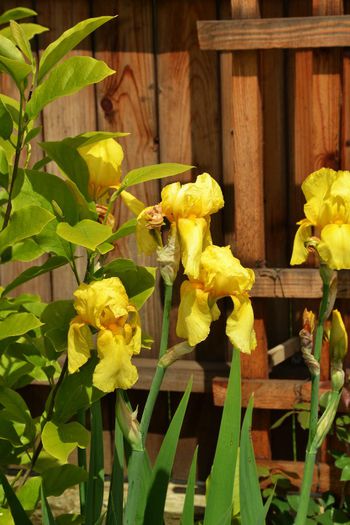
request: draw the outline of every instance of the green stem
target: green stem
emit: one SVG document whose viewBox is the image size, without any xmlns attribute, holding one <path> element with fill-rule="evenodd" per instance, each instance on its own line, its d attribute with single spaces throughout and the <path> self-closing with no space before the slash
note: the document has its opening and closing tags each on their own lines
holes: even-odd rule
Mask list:
<svg viewBox="0 0 350 525">
<path fill-rule="evenodd" d="M 23 114 L 22 116 L 23 108 L 23 95 L 21 92 L 20 94 L 19 111 L 17 140 L 14 163 L 9 185 L 8 200 L 6 209 L 4 217 L 4 221 L 2 226 L 1 231 L 5 229 L 9 222 L 11 214 L 12 208 L 12 196 L 15 182 L 17 177 L 19 164 L 20 156 L 22 150 L 23 134 L 24 136 L 25 126 L 22 130 L 22 124 Z"/>
<path fill-rule="evenodd" d="M 294 525 L 305 525 L 309 505 L 311 488 L 316 457 L 316 452 L 306 451 L 306 458 L 302 484 L 301 489 L 301 497 L 300 497 L 297 515 Z"/>
<path fill-rule="evenodd" d="M 320 370 L 313 373 L 311 379 L 312 383 L 311 392 L 310 417 L 309 433 L 302 484 L 300 494 L 300 499 L 295 524 L 293 525 L 304 525 L 307 518 L 307 513 L 312 485 L 313 473 L 317 450 L 310 450 L 317 430 L 319 403 Z M 318 363 L 320 362 L 324 327 L 324 323 L 326 318 L 329 301 L 329 293 L 330 289 L 329 282 L 323 281 L 323 293 L 320 306 L 314 346 L 314 356 Z"/>
<path fill-rule="evenodd" d="M 145 445 L 148 430 L 155 403 L 159 393 L 166 369 L 158 364 L 147 399 L 140 424 L 140 431 L 142 436 L 143 444 Z M 172 299 L 173 285 L 165 284 L 165 290 L 164 303 L 162 327 L 160 346 L 159 353 L 159 359 L 163 356 L 167 350 L 168 344 L 170 321 L 170 316 Z"/>
<path fill-rule="evenodd" d="M 86 502 L 87 482 L 83 482 L 79 484 L 79 493 L 80 507 L 81 515 L 84 516 L 85 514 Z M 78 459 L 78 466 L 87 471 L 87 459 L 86 450 L 78 447 L 77 451 Z M 86 414 L 85 410 L 81 409 L 77 412 L 77 421 L 86 428 Z"/>
<path fill-rule="evenodd" d="M 146 481 L 143 472 L 147 458 L 145 449 L 145 445 L 148 429 L 155 404 L 162 382 L 166 369 L 158 364 L 147 399 L 140 424 L 140 430 L 142 438 L 143 450 L 133 450 L 128 468 L 129 488 L 124 517 L 125 525 L 135 525 L 140 506 L 144 500 L 143 496 L 148 487 L 144 486 Z M 168 345 L 171 306 L 172 298 L 173 286 L 165 284 L 165 290 L 162 329 L 159 353 L 159 357 L 163 356 L 167 349 Z"/>
</svg>

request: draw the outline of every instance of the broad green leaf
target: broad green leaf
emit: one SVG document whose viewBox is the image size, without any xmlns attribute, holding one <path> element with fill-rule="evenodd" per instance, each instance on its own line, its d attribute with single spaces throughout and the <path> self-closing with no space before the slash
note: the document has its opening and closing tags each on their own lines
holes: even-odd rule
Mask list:
<svg viewBox="0 0 350 525">
<path fill-rule="evenodd" d="M 93 251 L 97 248 L 98 245 L 105 242 L 111 235 L 112 231 L 111 227 L 88 219 L 85 219 L 72 226 L 67 223 L 60 222 L 57 227 L 57 234 L 65 240 L 69 242 L 86 248 Z"/>
<path fill-rule="evenodd" d="M 16 313 L 7 317 L 5 321 L 0 321 L 0 341 L 9 337 L 18 337 L 30 331 L 40 327 L 42 324 L 37 317 L 30 313 L 20 312 L 22 313 Z"/>
<path fill-rule="evenodd" d="M 19 25 L 22 29 L 28 40 L 31 40 L 33 37 L 49 30 L 49 28 L 33 23 L 23 23 Z M 0 30 L 0 34 L 7 38 L 11 40 L 13 40 L 13 39 L 10 27 L 8 26 Z"/>
<path fill-rule="evenodd" d="M 6 108 L 8 112 L 11 116 L 15 124 L 18 125 L 19 111 L 19 105 L 18 100 L 15 99 L 4 94 L 0 94 L 0 99 L 2 103 Z"/>
<path fill-rule="evenodd" d="M 30 238 L 19 242 L 14 245 L 11 250 L 5 250 L 1 256 L 3 262 L 14 261 L 18 261 L 27 262 L 37 260 L 41 255 L 45 254 L 45 250 L 41 247 L 38 244 L 34 239 Z"/>
<path fill-rule="evenodd" d="M 51 509 L 46 498 L 43 486 L 41 486 L 41 499 L 42 519 L 42 524 L 45 525 L 55 525 L 55 520 L 52 513 Z"/>
<path fill-rule="evenodd" d="M 115 417 L 114 436 L 114 443 L 113 460 L 110 487 L 107 510 L 106 525 L 123 525 L 123 510 L 124 478 L 124 445 L 123 434 L 119 425 L 117 417 Z"/>
<path fill-rule="evenodd" d="M 341 476 L 340 480 L 345 482 L 346 481 L 350 481 L 350 463 L 346 465 L 345 465 L 343 469 L 342 470 Z"/>
<path fill-rule="evenodd" d="M 10 59 L 14 61 L 19 62 L 25 63 L 24 59 L 21 53 L 14 43 L 9 39 L 7 38 L 2 35 L 0 35 L 0 55 L 1 59 L 4 58 Z"/>
<path fill-rule="evenodd" d="M 293 411 L 289 411 L 282 416 L 276 421 L 275 422 L 270 428 L 271 430 L 280 427 L 285 420 L 292 415 L 293 415 L 294 411 L 292 410 Z"/>
<path fill-rule="evenodd" d="M 39 234 L 35 236 L 35 241 L 39 246 L 42 249 L 47 253 L 52 254 L 63 257 L 71 261 L 74 256 L 74 250 L 72 250 L 71 245 L 67 242 L 58 236 L 56 231 L 58 222 L 59 221 L 55 220 L 47 224 Z"/>
<path fill-rule="evenodd" d="M 36 476 L 30 478 L 26 480 L 25 484 L 21 487 L 19 489 L 16 494 L 25 511 L 33 511 L 37 506 L 39 500 L 40 494 L 41 483 L 42 481 L 40 476 Z"/>
<path fill-rule="evenodd" d="M 89 432 L 81 425 L 77 422 L 71 422 L 58 425 L 49 420 L 45 425 L 42 432 L 42 441 L 44 449 L 50 454 L 61 462 L 66 463 L 71 452 L 77 447 L 86 448 L 89 443 Z"/>
<path fill-rule="evenodd" d="M 242 426 L 240 452 L 240 503 L 242 524 L 247 525 L 265 525 L 266 511 L 263 505 L 260 489 L 258 475 L 251 438 L 251 430 L 253 407 L 253 396 L 251 396 L 245 415 Z"/>
<path fill-rule="evenodd" d="M 65 377 L 56 396 L 55 400 L 54 421 L 57 422 L 64 422 L 68 420 L 73 416 L 81 409 L 87 409 L 93 403 L 105 395 L 103 392 L 92 386 L 92 377 L 94 369 L 98 362 L 96 358 L 91 358 L 77 373 L 71 374 Z"/>
<path fill-rule="evenodd" d="M 160 163 L 162 164 L 151 165 L 131 170 L 124 178 L 122 182 L 122 188 L 126 188 L 133 185 L 152 180 L 159 179 L 176 175 L 180 174 L 189 170 L 193 168 L 193 166 L 181 164 L 173 163 Z"/>
<path fill-rule="evenodd" d="M 134 304 L 137 309 L 140 309 L 146 301 L 152 294 L 155 286 L 156 268 L 152 267 L 146 267 L 138 266 L 132 261 L 128 259 L 115 259 L 115 260 L 98 270 L 95 275 L 98 277 L 111 277 L 116 276 L 120 278 L 132 303 Z"/>
<path fill-rule="evenodd" d="M 0 71 L 4 72 L 8 74 L 12 77 L 16 84 L 18 88 L 22 91 L 23 86 L 22 85 L 23 80 L 28 77 L 28 76 L 32 71 L 32 67 L 27 63 L 1 56 L 0 55 Z"/>
<path fill-rule="evenodd" d="M 9 507 L 11 511 L 12 516 L 14 520 L 15 524 L 28 525 L 32 525 L 26 513 L 8 481 L 4 473 L 0 469 L 0 483 L 2 484 L 7 501 Z"/>
<path fill-rule="evenodd" d="M 103 62 L 87 56 L 74 56 L 69 58 L 55 67 L 45 81 L 35 90 L 31 99 L 28 103 L 26 108 L 29 119 L 34 119 L 46 105 L 61 97 L 75 93 L 83 88 L 87 86 L 101 81 L 108 76 L 115 73 Z"/>
<path fill-rule="evenodd" d="M 2 100 L 0 98 L 0 136 L 4 139 L 6 140 L 10 138 L 13 130 L 13 121 L 11 116 Z"/>
<path fill-rule="evenodd" d="M 127 221 L 114 233 L 112 235 L 107 241 L 111 243 L 131 234 L 135 233 L 136 230 L 137 220 L 134 218 Z"/>
<path fill-rule="evenodd" d="M 42 473 L 43 485 L 46 496 L 59 496 L 68 488 L 87 480 L 88 476 L 87 472 L 76 465 L 70 464 L 65 464 L 65 465 L 53 467 L 45 470 Z"/>
<path fill-rule="evenodd" d="M 152 476 L 150 488 L 147 498 L 144 523 L 150 525 L 163 525 L 163 519 L 165 502 L 168 485 L 170 478 L 178 442 L 191 390 L 192 386 L 192 377 L 187 386 L 180 403 L 173 417 L 165 436 L 152 471 Z"/>
<path fill-rule="evenodd" d="M 232 504 L 236 464 L 238 455 L 241 412 L 241 390 L 240 367 L 240 352 L 234 349 L 233 354 L 226 397 L 221 422 L 214 460 L 212 468 L 210 482 L 204 519 L 204 525 L 211 525 L 214 523 L 230 524 L 232 513 Z"/>
<path fill-rule="evenodd" d="M 11 388 L 19 388 L 18 384 L 22 386 L 31 382 L 31 379 L 29 375 L 29 381 L 25 380 L 28 376 L 34 369 L 34 365 L 30 363 L 26 360 L 19 357 L 14 359 L 11 355 L 7 353 L 8 349 L 0 356 L 0 373 L 1 381 L 3 385 Z M 3 423 L 0 423 L 0 434 L 2 433 Z M 1 418 L 1 412 L 0 414 L 0 420 Z"/>
<path fill-rule="evenodd" d="M 1 295 L 4 296 L 12 290 L 18 286 L 24 283 L 37 277 L 53 270 L 67 264 L 67 259 L 63 257 L 55 256 L 50 258 L 44 263 L 40 266 L 33 266 L 29 268 L 23 272 L 10 283 L 6 286 Z"/>
<path fill-rule="evenodd" d="M 3 410 L 0 410 L 0 439 L 5 440 L 11 443 L 11 445 L 15 447 L 19 447 L 23 445 L 12 421 L 10 420 L 11 414 L 5 414 Z"/>
<path fill-rule="evenodd" d="M 198 447 L 196 447 L 193 457 L 188 478 L 187 483 L 185 499 L 182 514 L 180 521 L 180 525 L 194 525 L 194 501 L 196 478 L 196 471 L 197 463 Z"/>
<path fill-rule="evenodd" d="M 37 15 L 37 13 L 33 10 L 29 8 L 21 7 L 16 7 L 6 11 L 0 15 L 0 24 L 4 24 L 8 22 L 10 22 L 10 20 L 17 20 Z"/>
<path fill-rule="evenodd" d="M 8 175 L 9 169 L 6 151 L 4 149 L 0 144 L 0 174 L 5 175 L 4 184 L 6 188 L 8 184 Z M 8 199 L 8 196 L 5 196 L 6 200 Z"/>
<path fill-rule="evenodd" d="M 103 16 L 101 17 L 91 18 L 80 22 L 71 28 L 67 30 L 56 40 L 50 44 L 43 52 L 39 63 L 38 80 L 39 85 L 44 76 L 70 51 L 75 48 L 77 44 L 103 24 L 114 18 L 113 16 Z"/>
<path fill-rule="evenodd" d="M 17 22 L 12 20 L 10 23 L 10 27 L 13 39 L 16 44 L 23 54 L 29 61 L 31 64 L 34 61 L 29 41 L 21 26 Z"/>
<path fill-rule="evenodd" d="M 297 419 L 302 429 L 306 430 L 309 428 L 310 418 L 310 411 L 299 411 L 297 415 Z"/>
<path fill-rule="evenodd" d="M 28 206 L 13 212 L 8 225 L 0 234 L 0 253 L 10 246 L 29 237 L 39 234 L 48 223 L 54 219 L 54 216 L 46 210 L 38 206 Z"/>
<path fill-rule="evenodd" d="M 97 521 L 100 518 L 103 501 L 104 487 L 104 461 L 103 438 L 103 431 L 101 405 L 100 401 L 96 401 L 91 407 L 91 441 L 89 467 L 89 475 L 87 489 L 86 512 L 86 516 L 85 525 L 95 525 Z"/>
<path fill-rule="evenodd" d="M 27 144 L 35 138 L 42 130 L 42 126 L 38 126 L 38 127 L 33 128 L 26 134 L 24 142 L 25 146 Z"/>
<path fill-rule="evenodd" d="M 4 386 L 0 386 L 0 403 L 3 407 L 1 414 L 3 421 L 5 417 L 8 421 L 12 421 L 13 427 L 19 438 L 24 448 L 31 446 L 35 438 L 36 431 L 34 422 L 31 417 L 29 410 L 25 402 L 19 394 L 13 390 Z M 12 450 L 14 450 L 12 445 Z"/>
</svg>

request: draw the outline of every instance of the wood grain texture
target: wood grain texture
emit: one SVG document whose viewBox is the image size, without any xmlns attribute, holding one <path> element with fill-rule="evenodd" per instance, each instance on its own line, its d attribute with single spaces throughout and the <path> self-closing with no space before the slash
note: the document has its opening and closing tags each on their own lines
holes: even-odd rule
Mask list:
<svg viewBox="0 0 350 525">
<path fill-rule="evenodd" d="M 350 46 L 350 16 L 322 16 L 317 20 L 312 17 L 307 17 L 259 19 L 239 21 L 235 20 L 229 21 L 198 21 L 198 32 L 200 47 L 204 50 L 215 50 L 219 51 L 238 50 L 309 48 L 345 46 Z"/>
<path fill-rule="evenodd" d="M 224 175 L 230 180 L 233 195 L 231 212 L 233 216 L 233 234 L 230 241 L 233 246 L 235 255 L 246 265 L 255 267 L 265 260 L 265 232 L 263 178 L 263 120 L 261 87 L 259 75 L 259 54 L 255 51 L 236 51 L 232 57 L 232 98 L 233 102 L 232 117 L 232 169 Z M 257 347 L 253 355 L 241 355 L 241 372 L 243 378 L 268 378 L 267 340 L 263 302 L 258 299 L 253 302 Z M 252 435 L 258 457 L 270 458 L 269 425 L 269 413 L 254 413 L 254 428 Z M 260 3 L 252 0 L 243 3 L 237 0 L 231 0 L 232 17 L 239 19 L 239 24 L 244 24 L 247 19 L 260 17 Z"/>
<path fill-rule="evenodd" d="M 10 294 L 15 296 L 21 293 L 28 293 L 37 294 L 41 297 L 43 301 L 50 301 L 52 297 L 50 275 L 46 274 L 17 288 Z M 4 286 L 16 278 L 21 272 L 34 265 L 40 265 L 45 261 L 46 257 L 42 257 L 30 263 L 20 262 L 15 262 L 2 265 L 0 269 L 1 285 Z M 7 75 L 0 74 L 0 91 L 5 94 L 19 100 L 17 88 Z M 17 6 L 26 7 L 35 9 L 34 1 L 30 0 L 19 1 L 5 0 L 1 4 L 1 11 L 13 8 Z M 32 152 L 31 160 L 31 164 L 41 158 L 41 148 L 35 147 Z M 34 56 L 37 57 L 36 49 L 34 44 L 33 49 Z M 40 140 L 41 136 L 40 134 L 36 140 Z"/>
<path fill-rule="evenodd" d="M 44 109 L 43 116 L 43 136 L 45 141 L 58 140 L 68 136 L 73 136 L 88 131 L 94 131 L 96 127 L 96 121 L 94 95 L 94 86 L 89 86 L 78 93 L 55 101 Z M 68 0 L 61 0 L 57 2 L 53 0 L 37 0 L 36 9 L 38 13 L 37 22 L 52 29 L 40 36 L 39 41 L 40 50 L 44 49 L 48 44 L 57 38 L 64 31 L 80 21 L 89 17 L 89 0 L 78 0 L 73 3 Z M 66 267 L 54 271 L 52 275 L 53 299 L 69 299 L 77 286 L 74 274 Z M 92 56 L 91 39 L 87 39 L 78 46 L 75 51 L 70 52 L 68 56 L 77 55 Z M 77 260 L 78 269 L 82 275 L 86 265 L 84 251 L 76 251 L 79 256 Z M 58 174 L 60 170 L 51 162 L 46 170 Z"/>
<path fill-rule="evenodd" d="M 199 49 L 196 31 L 196 21 L 200 18 L 216 17 L 216 6 L 214 1 L 188 0 L 173 0 L 156 3 L 156 38 L 157 60 L 159 130 L 160 144 L 160 161 L 165 162 L 180 162 L 194 165 L 196 169 L 175 178 L 163 181 L 163 185 L 178 179 L 183 183 L 194 179 L 197 174 L 208 171 L 220 184 L 221 180 L 220 119 L 219 84 L 218 75 L 218 58 L 214 52 L 203 52 Z M 198 348 L 197 357 L 206 360 L 224 359 L 225 343 L 223 324 L 215 324 L 210 338 Z M 212 218 L 211 227 L 214 243 L 222 244 L 222 227 L 220 214 L 215 214 Z M 170 345 L 178 339 L 174 337 L 179 297 L 176 293 L 171 318 L 171 330 Z"/>
<path fill-rule="evenodd" d="M 263 380 L 255 379 L 244 379 L 242 382 L 242 406 L 246 407 L 249 401 L 251 394 L 254 393 L 254 408 L 259 409 L 289 410 L 294 408 L 295 404 L 305 402 L 310 402 L 311 396 L 311 381 L 291 379 L 267 379 Z M 219 406 L 223 406 L 226 394 L 228 379 L 215 378 L 213 381 L 213 389 L 214 403 Z M 349 392 L 345 390 L 338 410 L 344 412 L 349 412 L 348 400 Z M 330 381 L 323 380 L 320 384 L 320 396 L 331 389 L 331 385 Z"/>
<path fill-rule="evenodd" d="M 93 2 L 93 16 L 100 16 L 107 13 L 119 16 L 94 34 L 94 53 L 95 57 L 108 63 L 110 67 L 116 70 L 116 74 L 108 78 L 97 86 L 96 95 L 98 122 L 98 128 L 107 131 L 121 131 L 130 133 L 130 136 L 120 140 L 124 150 L 123 174 L 136 167 L 158 163 L 159 159 L 158 151 L 156 101 L 156 84 L 153 43 L 153 23 L 152 2 L 139 0 L 131 2 L 109 0 L 103 3 Z M 162 314 L 161 291 L 158 285 L 155 292 L 141 313 L 144 330 L 155 340 L 151 352 L 144 352 L 150 356 L 157 356 L 159 346 Z M 137 253 L 135 237 L 131 236 L 118 241 L 111 257 L 126 257 L 137 261 L 141 265 L 156 266 L 155 257 L 142 256 Z M 131 187 L 131 192 L 147 205 L 157 204 L 160 200 L 159 181 L 153 181 Z M 120 225 L 132 216 L 120 198 L 115 207 L 116 222 Z"/>
</svg>

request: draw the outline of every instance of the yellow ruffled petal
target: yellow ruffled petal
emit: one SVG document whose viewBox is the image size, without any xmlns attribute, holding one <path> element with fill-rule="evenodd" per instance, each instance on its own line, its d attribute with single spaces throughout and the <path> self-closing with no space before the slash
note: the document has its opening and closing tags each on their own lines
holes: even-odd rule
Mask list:
<svg viewBox="0 0 350 525">
<path fill-rule="evenodd" d="M 188 183 L 181 186 L 179 182 L 168 185 L 164 188 L 161 195 L 162 199 L 162 207 L 164 215 L 172 222 L 180 218 L 205 217 L 210 215 L 216 212 L 223 207 L 224 203 L 222 192 L 218 183 L 207 173 L 200 174 L 194 183 Z"/>
<path fill-rule="evenodd" d="M 119 186 L 121 175 L 121 166 L 124 156 L 122 147 L 112 138 L 111 138 L 83 146 L 77 149 L 79 153 L 85 161 L 87 165 L 89 173 L 89 194 L 96 200 L 109 188 Z"/>
<path fill-rule="evenodd" d="M 307 201 L 316 196 L 321 202 L 329 191 L 331 187 L 337 176 L 337 172 L 332 169 L 328 168 L 322 168 L 314 172 L 309 175 L 303 182 L 301 187 Z"/>
<path fill-rule="evenodd" d="M 181 293 L 181 299 L 178 312 L 178 316 L 176 330 L 177 335 L 182 338 L 187 339 L 190 345 L 194 346 L 203 341 L 208 337 L 210 330 L 210 325 L 213 319 L 212 313 L 208 303 L 208 293 L 197 287 L 188 281 L 184 281 L 181 286 L 180 295 Z M 213 310 L 214 317 L 217 313 L 217 310 Z"/>
<path fill-rule="evenodd" d="M 140 215 L 141 212 L 146 208 L 145 204 L 130 193 L 124 190 L 123 190 L 120 195 L 124 203 L 132 213 L 136 216 Z"/>
<path fill-rule="evenodd" d="M 112 277 L 99 281 L 95 281 L 89 284 L 82 283 L 74 293 L 75 299 L 74 306 L 80 317 L 86 324 L 89 324 L 99 329 L 107 327 L 109 323 L 114 322 L 116 318 L 123 317 L 128 315 L 128 310 L 129 300 L 124 287 L 120 279 L 116 277 Z"/>
<path fill-rule="evenodd" d="M 214 245 L 210 245 L 203 252 L 200 259 L 200 270 L 199 279 L 204 285 L 204 289 L 210 289 L 212 295 L 218 298 L 228 296 L 248 290 L 250 290 L 255 280 L 255 275 L 253 270 L 245 268 L 241 265 L 239 260 L 234 257 L 229 246 L 221 247 Z"/>
<path fill-rule="evenodd" d="M 233 302 L 234 308 L 227 320 L 226 329 L 226 335 L 229 337 L 230 341 L 235 348 L 244 353 L 250 353 L 257 345 L 255 332 L 254 329 L 254 315 L 252 306 L 248 296 L 244 294 L 231 297 Z"/>
<path fill-rule="evenodd" d="M 301 264 L 307 260 L 309 253 L 305 246 L 305 242 L 310 238 L 312 233 L 310 223 L 306 218 L 299 222 L 300 226 L 297 231 L 294 239 L 293 250 L 291 259 L 290 264 L 293 265 Z"/>
<path fill-rule="evenodd" d="M 93 385 L 104 392 L 111 392 L 118 388 L 125 389 L 131 388 L 136 382 L 138 378 L 137 368 L 131 364 L 131 357 L 129 348 L 122 336 L 113 336 L 112 332 L 108 330 L 104 330 L 98 333 L 97 342 L 97 350 L 100 361 L 96 367 L 93 376 Z"/>
<path fill-rule="evenodd" d="M 68 370 L 71 374 L 75 372 L 88 361 L 90 355 L 90 351 L 93 347 L 92 336 L 89 327 L 77 317 L 71 321 L 68 333 Z"/>
<path fill-rule="evenodd" d="M 184 269 L 184 273 L 192 278 L 196 279 L 198 277 L 200 260 L 203 248 L 203 243 L 207 228 L 207 220 L 203 218 L 180 218 L 177 223 L 181 249 L 181 258 Z"/>
<path fill-rule="evenodd" d="M 329 224 L 322 229 L 321 236 L 321 241 L 318 246 L 317 250 L 322 260 L 332 269 L 338 270 L 345 269 L 350 269 L 350 224 Z"/>
</svg>

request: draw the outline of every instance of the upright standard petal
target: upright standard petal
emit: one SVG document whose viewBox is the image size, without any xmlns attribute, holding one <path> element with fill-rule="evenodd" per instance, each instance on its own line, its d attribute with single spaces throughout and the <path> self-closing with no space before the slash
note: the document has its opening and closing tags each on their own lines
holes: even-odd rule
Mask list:
<svg viewBox="0 0 350 525">
<path fill-rule="evenodd" d="M 331 269 L 339 270 L 344 269 L 350 269 L 350 224 L 329 224 L 322 229 L 321 236 L 321 241 L 318 246 L 318 251 L 321 258 Z"/>
<path fill-rule="evenodd" d="M 304 219 L 299 223 L 300 225 L 297 231 L 294 239 L 293 250 L 291 259 L 290 264 L 293 265 L 302 264 L 307 260 L 309 253 L 305 246 L 305 242 L 310 238 L 312 234 L 310 220 Z"/>
<path fill-rule="evenodd" d="M 184 273 L 192 278 L 196 279 L 198 277 L 199 271 L 200 258 L 202 253 L 204 240 L 208 226 L 206 218 L 180 218 L 177 223 L 181 247 L 181 257 L 184 268 Z"/>
<path fill-rule="evenodd" d="M 68 370 L 71 374 L 75 372 L 88 361 L 90 355 L 90 351 L 93 347 L 92 336 L 89 328 L 78 316 L 71 321 L 68 333 Z"/>
<path fill-rule="evenodd" d="M 131 388 L 136 382 L 138 378 L 137 368 L 131 364 L 131 354 L 130 349 L 122 336 L 114 336 L 112 332 L 108 330 L 103 330 L 99 332 L 97 339 L 97 350 L 100 361 L 96 367 L 93 376 L 93 385 L 105 392 L 111 392 L 118 388 L 125 389 Z"/>
<path fill-rule="evenodd" d="M 234 308 L 227 320 L 226 329 L 226 334 L 229 338 L 233 346 L 241 352 L 250 354 L 257 344 L 254 328 L 254 315 L 252 306 L 248 295 L 244 294 L 231 297 L 233 302 Z"/>
<path fill-rule="evenodd" d="M 176 330 L 177 335 L 182 338 L 187 339 L 190 345 L 194 346 L 203 341 L 208 337 L 210 330 L 210 325 L 214 317 L 217 318 L 217 310 L 209 308 L 208 299 L 209 294 L 196 286 L 196 284 L 189 281 L 184 281 L 181 286 L 180 292 L 181 298 L 178 315 Z"/>
</svg>

